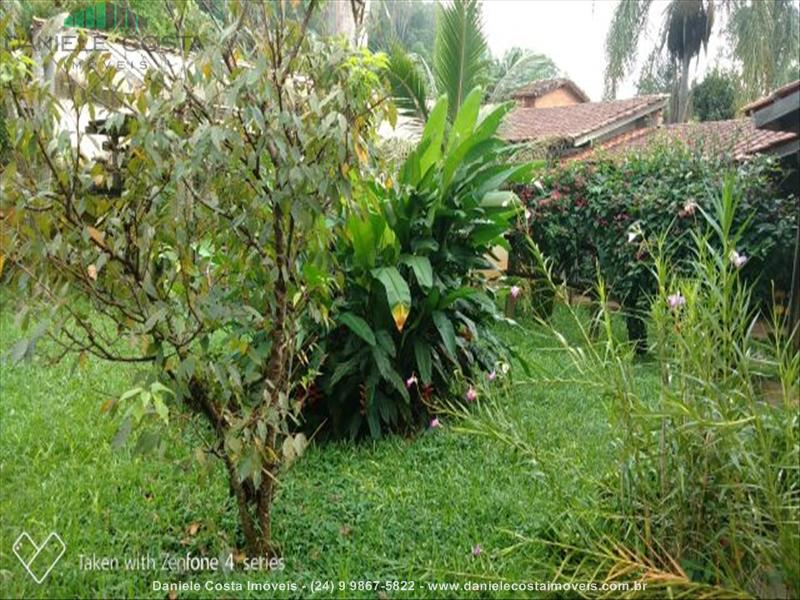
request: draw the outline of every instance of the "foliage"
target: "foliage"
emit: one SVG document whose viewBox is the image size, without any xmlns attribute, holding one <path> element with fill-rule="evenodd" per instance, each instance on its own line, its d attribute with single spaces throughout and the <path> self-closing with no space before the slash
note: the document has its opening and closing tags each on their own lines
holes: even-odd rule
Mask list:
<svg viewBox="0 0 800 600">
<path fill-rule="evenodd" d="M 735 72 L 742 85 L 742 102 L 747 102 L 763 95 L 778 86 L 796 79 L 800 52 L 800 9 L 793 0 L 778 0 L 766 2 L 751 2 L 747 0 L 672 0 L 664 10 L 661 40 L 654 43 L 652 52 L 661 55 L 668 49 L 671 56 L 677 59 L 679 69 L 675 70 L 674 89 L 678 98 L 688 97 L 688 60 L 697 55 L 701 46 L 708 41 L 712 25 L 725 22 L 725 36 L 735 63 Z M 650 0 L 625 0 L 617 5 L 606 39 L 605 95 L 614 98 L 619 83 L 635 68 L 638 49 L 652 9 L 659 4 Z M 714 19 L 715 15 L 721 8 L 726 19 Z M 689 115 L 676 113 L 676 120 L 684 120 Z"/>
<path fill-rule="evenodd" d="M 118 74 L 101 52 L 91 56 L 67 90 L 68 99 L 53 98 L 49 81 L 34 77 L 30 58 L 3 49 L 2 62 L 16 65 L 22 76 L 2 78 L 2 99 L 15 107 L 6 124 L 13 147 L 11 161 L 2 174 L 2 211 L 7 217 L 9 246 L 0 250 L 9 261 L 17 287 L 28 295 L 26 322 L 39 317 L 31 336 L 11 349 L 13 358 L 30 357 L 38 337 L 50 336 L 59 349 L 55 359 L 68 354 L 141 364 L 145 377 L 136 390 L 104 405 L 105 410 L 123 413 L 118 444 L 139 424 L 150 448 L 163 445 L 153 426 L 186 411 L 206 419 L 205 445 L 197 451 L 223 459 L 249 554 L 272 553 L 270 510 L 277 475 L 304 449 L 306 437 L 288 432 L 298 407 L 295 387 L 311 367 L 302 360 L 312 341 L 306 333 L 326 319 L 329 297 L 327 213 L 348 196 L 373 132 L 371 115 L 383 63 L 376 57 L 306 35 L 306 24 L 274 17 L 278 5 L 265 2 L 259 14 L 270 15 L 270 28 L 234 11 L 212 46 L 190 57 L 181 72 L 150 70 L 142 88 L 127 92 L 114 83 Z M 72 143 L 69 132 L 58 129 L 59 107 L 70 102 L 76 112 L 98 116 L 97 97 L 107 98 L 112 113 L 99 127 L 118 149 L 104 161 L 92 162 L 78 153 L 84 131 Z M 70 53 L 54 70 L 67 69 L 76 56 Z M 280 39 L 284 52 L 271 52 L 274 39 Z M 306 8 L 309 16 L 317 6 L 313 1 Z"/>
<path fill-rule="evenodd" d="M 415 0 L 375 0 L 371 6 L 367 27 L 369 48 L 373 51 L 391 51 L 396 44 L 403 48 L 407 53 L 415 55 L 428 64 L 432 64 L 436 25 L 436 2 L 422 2 Z"/>
<path fill-rule="evenodd" d="M 476 85 L 483 85 L 487 68 L 486 59 L 488 52 L 488 46 L 482 27 L 481 9 L 476 0 L 459 0 L 450 6 L 440 5 L 437 21 L 437 34 L 435 39 L 434 62 L 433 73 L 439 95 L 446 94 L 449 99 L 449 120 L 452 122 L 466 97 Z"/>
<path fill-rule="evenodd" d="M 521 233 L 529 232 L 541 249 L 553 262 L 554 270 L 559 278 L 582 289 L 589 289 L 598 269 L 609 289 L 609 294 L 620 301 L 627 310 L 634 311 L 655 291 L 650 271 L 650 251 L 654 237 L 669 229 L 669 245 L 678 262 L 689 258 L 693 249 L 692 233 L 704 226 L 702 211 L 710 211 L 712 199 L 721 191 L 720 172 L 732 166 L 725 157 L 707 157 L 677 145 L 654 148 L 645 153 L 628 155 L 623 159 L 606 158 L 591 163 L 575 161 L 547 172 L 538 184 L 517 191 L 529 209 L 530 220 L 521 224 Z M 780 290 L 789 290 L 787 261 L 791 262 L 794 229 L 796 225 L 796 198 L 779 198 L 775 180 L 780 168 L 772 158 L 755 157 L 736 167 L 736 185 L 742 197 L 737 226 L 750 221 L 740 249 L 749 259 L 741 272 L 748 281 L 757 281 L 760 298 L 767 296 L 773 279 Z M 529 269 L 524 242 L 518 237 L 514 244 L 516 250 L 512 265 L 517 272 Z"/>
<path fill-rule="evenodd" d="M 794 0 L 773 0 L 769 2 L 747 2 L 743 0 L 734 0 L 725 33 L 733 50 L 733 55 L 737 60 L 742 88 L 741 102 L 745 103 L 756 99 L 787 83 L 797 79 L 800 67 L 800 7 Z"/>
<path fill-rule="evenodd" d="M 584 581 L 627 582 L 629 597 L 795 597 L 800 589 L 800 532 L 796 526 L 800 515 L 800 423 L 797 411 L 797 391 L 800 384 L 800 356 L 793 348 L 776 310 L 767 341 L 755 340 L 753 323 L 758 311 L 751 301 L 753 289 L 742 280 L 740 268 L 729 257 L 743 247 L 748 226 L 736 227 L 744 218 L 735 216 L 742 204 L 732 174 L 703 215 L 704 226 L 693 232 L 689 260 L 679 259 L 669 249 L 668 232 L 656 237 L 650 263 L 655 291 L 647 307 L 655 340 L 653 367 L 659 372 L 658 385 L 641 377 L 642 365 L 633 359 L 631 345 L 620 340 L 612 313 L 603 307 L 597 320 L 588 323 L 580 309 L 569 309 L 579 336 L 539 321 L 570 359 L 561 371 L 542 371 L 533 378 L 542 386 L 585 387 L 607 407 L 617 463 L 599 478 L 586 477 L 587 484 L 601 489 L 596 499 L 566 498 L 563 516 L 533 535 L 517 534 L 503 556 L 536 551 L 533 567 L 540 579 L 567 583 Z M 467 423 L 464 430 L 503 442 L 537 466 L 531 485 L 564 476 L 564 467 L 519 437 L 518 426 L 497 403 L 484 413 L 462 414 Z M 548 261 L 534 245 L 532 249 L 538 268 L 548 272 Z M 607 306 L 603 278 L 596 284 L 601 306 Z"/>
<path fill-rule="evenodd" d="M 480 8 L 477 0 L 456 0 L 448 5 L 440 4 L 437 10 L 437 25 L 432 68 L 428 73 L 426 63 L 417 64 L 398 43 L 394 45 L 389 70 L 393 96 L 406 115 L 425 121 L 428 117 L 423 107 L 422 98 L 428 99 L 446 94 L 450 100 L 448 120 L 452 122 L 460 106 L 473 88 L 484 83 L 488 72 L 488 46 L 483 32 Z"/>
<path fill-rule="evenodd" d="M 552 59 L 545 55 L 537 53 L 531 50 L 514 47 L 507 50 L 502 58 L 493 58 L 491 62 L 486 93 L 487 101 L 494 102 L 508 100 L 512 92 L 524 85 L 539 80 L 554 78 L 560 76 L 560 71 Z"/>
<path fill-rule="evenodd" d="M 693 87 L 692 94 L 692 105 L 695 116 L 701 121 L 708 121 L 732 119 L 735 114 L 736 82 L 734 78 L 718 70 L 714 70 L 706 75 L 703 81 Z"/>
<path fill-rule="evenodd" d="M 363 199 L 353 208 L 343 224 L 338 260 L 343 297 L 333 313 L 337 328 L 326 338 L 325 351 L 328 356 L 321 385 L 325 398 L 321 413 L 331 418 L 335 430 L 355 436 L 367 428 L 372 436 L 379 437 L 383 429 L 409 424 L 427 412 L 424 404 L 434 395 L 448 395 L 458 378 L 467 379 L 494 370 L 501 347 L 486 326 L 498 317 L 493 300 L 483 291 L 483 280 L 474 271 L 491 267 L 485 257 L 498 245 L 505 245 L 502 235 L 512 226 L 519 207 L 515 194 L 498 190 L 507 182 L 519 181 L 530 174 L 532 165 L 504 165 L 504 144 L 495 137 L 497 128 L 511 105 L 501 105 L 483 118 L 478 118 L 482 90 L 475 88 L 463 104 L 450 128 L 447 124 L 448 98 L 442 97 L 432 109 L 420 142 L 408 157 L 396 177 L 365 186 Z"/>
</svg>

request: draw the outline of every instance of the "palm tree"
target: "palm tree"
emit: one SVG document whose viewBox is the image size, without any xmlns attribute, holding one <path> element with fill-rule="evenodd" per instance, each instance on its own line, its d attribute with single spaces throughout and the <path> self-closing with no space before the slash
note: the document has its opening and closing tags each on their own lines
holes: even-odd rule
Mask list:
<svg viewBox="0 0 800 600">
<path fill-rule="evenodd" d="M 455 0 L 447 5 L 438 5 L 437 26 L 434 48 L 432 70 L 420 59 L 405 52 L 398 44 L 390 52 L 389 77 L 393 95 L 398 106 L 403 114 L 426 120 L 428 115 L 427 104 L 428 98 L 446 94 L 449 99 L 448 120 L 452 120 L 466 97 L 473 88 L 485 82 L 488 71 L 488 47 L 482 28 L 482 18 L 477 0 Z"/>
<path fill-rule="evenodd" d="M 671 0 L 665 9 L 660 45 L 653 49 L 648 65 L 659 64 L 652 58 L 662 53 L 665 47 L 675 67 L 674 93 L 676 109 L 673 113 L 673 120 L 682 121 L 688 117 L 689 75 L 691 63 L 707 45 L 719 8 L 728 16 L 726 32 L 734 58 L 738 63 L 745 100 L 757 97 L 797 76 L 800 21 L 800 12 L 794 0 Z M 649 15 L 654 4 L 653 0 L 622 0 L 615 10 L 606 41 L 606 97 L 614 97 L 619 83 L 635 66 L 640 38 L 647 25 Z"/>
<path fill-rule="evenodd" d="M 559 69 L 550 57 L 530 50 L 517 47 L 512 47 L 506 51 L 501 59 L 494 59 L 491 66 L 490 79 L 486 92 L 486 97 L 489 102 L 496 102 L 507 100 L 512 92 L 518 88 L 533 81 L 558 77 L 560 73 Z"/>
</svg>

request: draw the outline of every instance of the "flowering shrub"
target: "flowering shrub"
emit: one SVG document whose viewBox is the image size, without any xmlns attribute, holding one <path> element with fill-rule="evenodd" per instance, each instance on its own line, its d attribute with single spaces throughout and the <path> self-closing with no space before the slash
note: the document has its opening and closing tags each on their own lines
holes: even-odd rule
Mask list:
<svg viewBox="0 0 800 600">
<path fill-rule="evenodd" d="M 719 196 L 722 188 L 722 173 L 734 166 L 735 185 L 742 198 L 735 225 L 738 230 L 746 223 L 734 263 L 746 280 L 755 283 L 757 296 L 766 297 L 772 279 L 779 289 L 788 290 L 790 270 L 785 267 L 791 260 L 796 213 L 796 199 L 779 196 L 776 183 L 779 170 L 775 161 L 767 157 L 756 157 L 746 163 L 733 165 L 726 158 L 707 158 L 678 145 L 658 148 L 641 155 L 630 155 L 622 161 L 573 162 L 550 171 L 537 182 L 517 190 L 527 207 L 526 218 L 520 222 L 521 232 L 530 234 L 544 254 L 552 260 L 555 274 L 562 280 L 581 289 L 587 289 L 595 279 L 597 267 L 609 287 L 610 294 L 633 314 L 654 291 L 649 252 L 657 235 L 669 230 L 667 249 L 680 269 L 690 256 L 694 243 L 691 234 L 707 227 L 701 213 L 709 211 L 712 199 Z M 511 241 L 514 248 L 510 262 L 512 274 L 531 273 L 532 263 L 522 236 Z M 644 326 L 634 313 L 628 324 L 631 338 L 644 339 Z"/>
<path fill-rule="evenodd" d="M 318 383 L 324 399 L 316 402 L 309 415 L 327 418 L 334 431 L 355 436 L 367 431 L 376 438 L 383 430 L 421 421 L 427 412 L 426 403 L 434 396 L 456 393 L 454 381 L 464 382 L 459 393 L 466 402 L 476 401 L 478 392 L 465 381 L 482 371 L 491 372 L 504 350 L 485 325 L 499 316 L 476 271 L 491 268 L 485 256 L 497 245 L 506 245 L 503 235 L 513 227 L 520 203 L 511 191 L 498 191 L 503 184 L 530 177 L 532 165 L 506 165 L 504 144 L 494 135 L 509 105 L 502 105 L 479 119 L 480 89 L 476 89 L 468 96 L 451 126 L 446 126 L 447 98 L 440 99 L 431 111 L 421 141 L 409 155 L 396 177 L 365 183 L 358 190 L 341 227 L 336 251 L 341 291 L 332 315 L 336 324 L 323 340 L 325 358 Z"/>
</svg>

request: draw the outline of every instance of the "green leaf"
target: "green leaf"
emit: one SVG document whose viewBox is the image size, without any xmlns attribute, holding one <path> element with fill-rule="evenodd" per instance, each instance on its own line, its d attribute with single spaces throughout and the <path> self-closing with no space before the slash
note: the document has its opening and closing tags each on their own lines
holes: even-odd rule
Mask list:
<svg viewBox="0 0 800 600">
<path fill-rule="evenodd" d="M 375 346 L 376 342 L 376 339 L 370 325 L 362 318 L 351 312 L 347 312 L 340 315 L 338 319 L 339 321 L 371 346 Z"/>
<path fill-rule="evenodd" d="M 157 448 L 161 441 L 161 434 L 155 431 L 146 430 L 141 433 L 133 450 L 134 454 L 139 454 L 144 455 L 148 454 Z"/>
<path fill-rule="evenodd" d="M 399 331 L 403 331 L 402 330 L 411 307 L 411 298 L 410 291 L 407 284 L 399 272 L 396 267 L 385 267 L 372 270 L 372 274 L 377 280 L 381 282 L 385 289 L 388 303 L 396 326 Z"/>
<path fill-rule="evenodd" d="M 479 83 L 487 69 L 487 60 L 488 47 L 482 28 L 480 8 L 476 0 L 464 0 L 440 6 L 437 18 L 437 32 L 434 51 L 434 73 L 438 89 L 442 93 L 447 93 L 450 100 L 449 118 L 451 123 L 468 93 Z"/>
<path fill-rule="evenodd" d="M 111 442 L 112 448 L 116 450 L 120 449 L 126 442 L 132 430 L 133 426 L 132 418 L 129 416 L 124 419 Z"/>
<path fill-rule="evenodd" d="M 402 377 L 397 373 L 388 357 L 381 348 L 376 346 L 372 350 L 373 357 L 380 373 L 382 378 L 393 386 L 403 398 L 407 402 L 411 401 L 409 395 Z"/>
<path fill-rule="evenodd" d="M 428 119 L 427 103 L 428 92 L 424 77 L 413 60 L 400 45 L 396 44 L 392 49 L 388 66 L 388 78 L 394 100 L 403 115 L 411 117 L 416 117 L 423 121 Z"/>
<path fill-rule="evenodd" d="M 423 383 L 428 384 L 432 382 L 432 369 L 431 358 L 432 348 L 427 342 L 421 339 L 415 339 L 414 344 L 414 350 L 417 368 Z"/>
<path fill-rule="evenodd" d="M 418 283 L 425 291 L 429 290 L 433 284 L 433 275 L 431 263 L 428 257 L 422 256 L 405 255 L 401 258 L 401 262 L 411 267 Z"/>
<path fill-rule="evenodd" d="M 451 359 L 456 360 L 457 356 L 457 345 L 455 333 L 452 323 L 445 313 L 440 311 L 434 311 L 432 315 L 435 324 L 439 332 L 445 347 Z"/>
<path fill-rule="evenodd" d="M 470 136 L 477 121 L 482 97 L 482 91 L 480 87 L 475 87 L 469 94 L 459 109 L 449 134 L 449 138 L 447 148 L 448 153 L 459 144 Z"/>
<path fill-rule="evenodd" d="M 424 152 L 420 155 L 420 172 L 423 177 L 428 169 L 441 159 L 442 155 L 442 145 L 447 117 L 448 100 L 446 96 L 442 96 L 438 100 L 431 112 L 422 135 L 422 140 L 429 140 L 429 144 Z"/>
</svg>

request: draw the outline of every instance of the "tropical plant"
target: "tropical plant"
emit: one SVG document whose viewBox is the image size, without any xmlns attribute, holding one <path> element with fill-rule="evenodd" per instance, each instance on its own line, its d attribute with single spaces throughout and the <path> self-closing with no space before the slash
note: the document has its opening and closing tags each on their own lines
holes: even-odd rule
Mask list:
<svg viewBox="0 0 800 600">
<path fill-rule="evenodd" d="M 599 270 L 608 288 L 607 293 L 621 303 L 628 316 L 629 336 L 638 341 L 637 349 L 644 351 L 646 330 L 641 315 L 649 297 L 654 293 L 650 264 L 652 239 L 669 229 L 669 247 L 678 264 L 692 254 L 692 234 L 705 225 L 701 212 L 711 210 L 711 201 L 721 193 L 720 171 L 735 169 L 736 185 L 741 198 L 736 225 L 750 224 L 741 240 L 741 250 L 748 258 L 741 275 L 753 284 L 762 305 L 767 303 L 771 295 L 770 280 L 783 290 L 790 289 L 790 270 L 784 267 L 791 259 L 796 219 L 796 198 L 783 196 L 777 188 L 780 172 L 779 163 L 770 157 L 760 156 L 738 165 L 725 156 L 707 156 L 677 144 L 653 146 L 649 151 L 616 158 L 610 157 L 589 163 L 574 161 L 544 174 L 537 184 L 516 190 L 527 207 L 529 218 L 520 221 L 520 233 L 512 239 L 513 252 L 508 265 L 512 274 L 535 274 L 524 238 L 528 233 L 553 263 L 553 270 L 560 280 L 583 291 L 591 289 Z"/>
<path fill-rule="evenodd" d="M 394 98 L 404 114 L 423 120 L 427 119 L 427 99 L 447 94 L 449 101 L 448 121 L 452 122 L 461 105 L 473 88 L 484 83 L 488 73 L 487 44 L 482 28 L 480 6 L 476 0 L 455 0 L 447 5 L 440 4 L 437 13 L 437 25 L 432 68 L 422 65 L 407 54 L 401 46 L 396 44 L 391 52 L 389 67 L 389 80 Z"/>
<path fill-rule="evenodd" d="M 485 278 L 476 271 L 492 268 L 487 256 L 498 246 L 507 246 L 502 236 L 512 225 L 520 207 L 514 193 L 499 190 L 507 182 L 519 182 L 531 176 L 533 164 L 505 165 L 505 144 L 494 136 L 510 104 L 501 105 L 482 118 L 478 116 L 482 93 L 478 87 L 467 96 L 450 128 L 447 124 L 448 98 L 441 97 L 432 109 L 420 142 L 395 176 L 363 186 L 362 195 L 342 223 L 338 259 L 343 294 L 332 313 L 336 326 L 324 339 L 325 362 L 319 383 L 324 399 L 310 411 L 331 420 L 336 432 L 355 436 L 366 430 L 376 438 L 385 429 L 412 424 L 428 412 L 425 405 L 435 395 L 445 395 L 482 371 L 490 373 L 501 358 L 502 347 L 486 325 L 499 317 L 494 300 L 485 292 Z"/>
<path fill-rule="evenodd" d="M 690 63 L 708 42 L 714 24 L 718 21 L 727 23 L 725 30 L 743 87 L 743 100 L 753 99 L 766 93 L 771 89 L 796 78 L 800 51 L 800 9 L 793 0 L 777 0 L 765 2 L 751 2 L 747 0 L 672 0 L 665 9 L 660 43 L 652 50 L 652 55 L 661 55 L 665 49 L 676 65 L 675 76 L 676 111 L 672 119 L 678 122 L 688 119 L 688 90 Z M 635 65 L 642 34 L 646 29 L 651 9 L 658 4 L 651 0 L 624 0 L 616 7 L 606 40 L 606 96 L 613 97 L 619 84 Z M 647 65 L 657 65 L 658 61 L 649 59 Z M 720 12 L 726 19 L 716 19 Z"/>
<path fill-rule="evenodd" d="M 558 77 L 561 72 L 551 58 L 528 49 L 513 47 L 505 52 L 502 58 L 496 58 L 492 60 L 488 78 L 486 97 L 488 102 L 496 102 L 508 100 L 512 92 L 518 88 L 533 81 Z"/>
<path fill-rule="evenodd" d="M 691 100 L 693 113 L 699 121 L 707 121 L 733 119 L 736 109 L 736 81 L 731 75 L 718 70 L 714 70 L 706 75 L 703 81 L 693 87 Z"/>
<path fill-rule="evenodd" d="M 42 334 L 52 338 L 60 358 L 68 354 L 141 365 L 143 379 L 128 393 L 103 405 L 103 410 L 123 414 L 115 445 L 122 444 L 136 426 L 140 427 L 138 449 L 153 449 L 163 445 L 158 423 L 175 427 L 189 419 L 201 440 L 196 455 L 221 458 L 238 511 L 243 544 L 250 555 L 272 554 L 270 509 L 280 471 L 301 453 L 308 440 L 290 432 L 298 384 L 311 368 L 303 359 L 312 342 L 307 336 L 328 314 L 331 234 L 325 216 L 349 194 L 374 130 L 372 114 L 384 62 L 368 53 L 306 35 L 315 2 L 308 3 L 302 23 L 277 17 L 278 4 L 264 1 L 256 14 L 268 16 L 269 31 L 232 3 L 230 20 L 211 47 L 185 58 L 180 70 L 151 70 L 140 88 L 127 92 L 116 84 L 119 74 L 103 52 L 90 55 L 66 90 L 68 99 L 53 97 L 51 82 L 35 76 L 32 58 L 0 48 L 2 101 L 15 107 L 6 122 L 12 146 L 11 159 L 0 178 L 4 236 L 0 255 L 9 260 L 8 270 L 24 299 L 22 319 L 40 323 L 11 352 L 15 358 L 29 357 Z M 89 160 L 79 152 L 87 133 L 59 130 L 60 109 L 68 100 L 77 112 L 97 119 L 96 127 L 114 151 L 105 161 Z M 76 50 L 53 67 L 75 70 Z"/>
<path fill-rule="evenodd" d="M 367 24 L 369 50 L 390 52 L 396 44 L 411 54 L 417 56 L 427 64 L 432 64 L 436 25 L 436 14 L 437 6 L 435 2 L 422 2 L 415 0 L 374 0 Z"/>
</svg>

